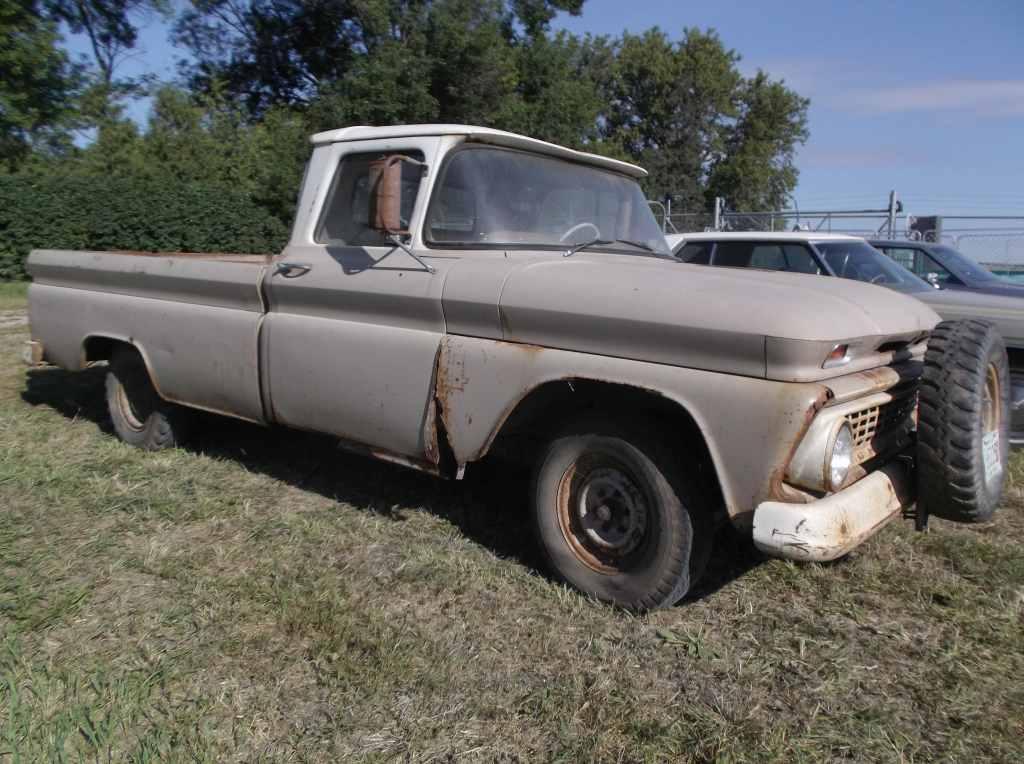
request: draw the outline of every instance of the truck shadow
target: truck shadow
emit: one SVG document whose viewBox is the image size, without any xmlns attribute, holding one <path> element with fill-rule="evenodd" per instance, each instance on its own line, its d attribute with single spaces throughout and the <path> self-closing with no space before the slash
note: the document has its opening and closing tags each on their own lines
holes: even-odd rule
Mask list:
<svg viewBox="0 0 1024 764">
<path fill-rule="evenodd" d="M 528 526 L 529 474 L 522 469 L 489 459 L 470 466 L 462 482 L 439 480 L 407 468 L 342 451 L 330 436 L 279 428 L 267 428 L 221 416 L 198 413 L 195 433 L 186 450 L 215 458 L 232 460 L 248 470 L 401 523 L 409 514 L 422 509 L 455 525 L 464 535 L 502 557 L 516 561 L 546 576 Z M 31 406 L 46 406 L 71 419 L 88 419 L 103 432 L 115 438 L 107 411 L 104 389 L 105 368 L 95 367 L 77 373 L 48 367 L 29 371 L 22 399 Z M 759 565 L 763 560 L 750 543 L 727 528 L 719 532 L 706 574 L 685 601 L 701 600 Z"/>
</svg>

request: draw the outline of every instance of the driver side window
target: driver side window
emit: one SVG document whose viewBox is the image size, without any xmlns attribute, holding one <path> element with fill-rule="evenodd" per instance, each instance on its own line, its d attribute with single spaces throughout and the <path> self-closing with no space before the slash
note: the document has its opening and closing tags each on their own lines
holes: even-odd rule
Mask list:
<svg viewBox="0 0 1024 764">
<path fill-rule="evenodd" d="M 926 279 L 935 274 L 934 278 L 942 285 L 955 284 L 960 282 L 949 271 L 925 252 L 921 251 L 919 253 L 921 271 L 917 274 Z"/>
<path fill-rule="evenodd" d="M 317 243 L 332 245 L 365 246 L 392 246 L 386 235 L 370 226 L 370 201 L 372 190 L 370 186 L 370 164 L 376 160 L 383 158 L 388 154 L 374 153 L 349 154 L 342 157 L 333 179 L 315 235 Z M 421 168 L 413 164 L 402 162 L 402 197 L 401 217 L 404 222 L 411 218 L 421 177 Z M 423 153 L 418 151 L 400 152 L 418 161 L 423 161 Z"/>
</svg>

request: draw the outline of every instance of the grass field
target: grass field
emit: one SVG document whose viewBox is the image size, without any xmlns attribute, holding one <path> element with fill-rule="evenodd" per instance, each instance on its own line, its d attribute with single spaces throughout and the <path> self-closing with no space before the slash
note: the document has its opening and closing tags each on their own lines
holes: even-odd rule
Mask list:
<svg viewBox="0 0 1024 764">
<path fill-rule="evenodd" d="M 27 291 L 27 282 L 4 282 L 0 281 L 0 311 L 13 310 L 24 310 Z"/>
<path fill-rule="evenodd" d="M 968 528 L 935 521 L 926 535 L 897 523 L 836 565 L 801 565 L 761 560 L 741 541 L 724 534 L 706 582 L 683 606 L 637 618 L 586 600 L 537 573 L 525 524 L 523 478 L 488 465 L 454 485 L 336 451 L 328 440 L 209 418 L 193 448 L 157 454 L 135 451 L 110 436 L 104 413 L 101 368 L 73 375 L 57 370 L 26 371 L 17 363 L 26 328 L 13 322 L 0 330 L 0 761 L 305 761 L 371 760 L 441 761 L 821 761 L 1022 761 L 1024 747 L 1024 460 L 1014 457 L 1012 486 L 995 524 Z M 0 289 L 1 309 L 17 310 L 21 295 Z"/>
</svg>

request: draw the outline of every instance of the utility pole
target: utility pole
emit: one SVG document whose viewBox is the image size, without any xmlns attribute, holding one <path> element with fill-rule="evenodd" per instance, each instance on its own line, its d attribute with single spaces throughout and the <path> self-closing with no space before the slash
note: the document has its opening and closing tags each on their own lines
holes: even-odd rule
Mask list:
<svg viewBox="0 0 1024 764">
<path fill-rule="evenodd" d="M 715 196 L 713 229 L 716 231 L 721 230 L 723 201 L 722 197 Z"/>
<path fill-rule="evenodd" d="M 898 199 L 896 190 L 890 191 L 888 209 L 888 238 L 891 240 L 895 238 L 895 229 L 898 204 Z"/>
</svg>

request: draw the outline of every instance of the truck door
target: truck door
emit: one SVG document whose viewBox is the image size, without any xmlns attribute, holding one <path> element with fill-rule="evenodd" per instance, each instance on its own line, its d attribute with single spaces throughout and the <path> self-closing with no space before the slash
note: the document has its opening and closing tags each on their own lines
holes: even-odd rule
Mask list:
<svg viewBox="0 0 1024 764">
<path fill-rule="evenodd" d="M 269 309 L 262 333 L 263 378 L 266 382 L 265 402 L 276 422 L 299 428 L 330 433 L 346 440 L 414 459 L 426 458 L 425 425 L 431 409 L 433 370 L 444 327 L 441 299 L 444 262 L 433 273 L 370 226 L 370 163 L 386 155 L 401 154 L 425 163 L 427 168 L 403 163 L 403 216 L 414 232 L 425 212 L 427 180 L 435 172 L 438 138 L 343 142 L 318 147 L 309 166 L 291 243 L 273 264 L 267 277 Z"/>
</svg>

